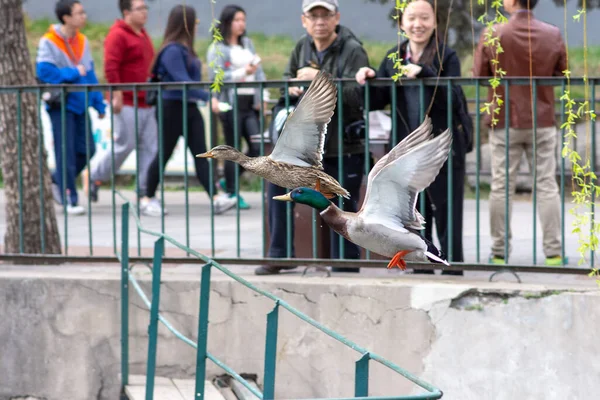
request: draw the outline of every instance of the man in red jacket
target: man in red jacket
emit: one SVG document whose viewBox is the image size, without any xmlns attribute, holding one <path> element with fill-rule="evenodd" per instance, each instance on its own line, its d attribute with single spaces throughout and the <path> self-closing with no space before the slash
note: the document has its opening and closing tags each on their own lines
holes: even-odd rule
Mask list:
<svg viewBox="0 0 600 400">
<path fill-rule="evenodd" d="M 114 90 L 113 94 L 112 109 L 114 116 L 114 159 L 115 171 L 112 170 L 112 151 L 106 151 L 94 158 L 91 163 L 91 186 L 86 188 L 88 180 L 86 170 L 83 177 L 84 189 L 95 203 L 98 199 L 98 185 L 110 180 L 111 174 L 115 174 L 133 150 L 138 152 L 139 164 L 137 172 L 140 190 L 139 197 L 145 196 L 146 184 L 146 171 L 157 151 L 157 125 L 154 108 L 145 104 L 145 91 L 137 91 L 137 105 L 138 131 L 136 132 L 135 120 L 134 95 L 133 91 L 124 91 Z M 117 19 L 109 31 L 104 43 L 104 66 L 106 79 L 110 84 L 147 82 L 155 52 L 151 40 L 144 27 L 148 18 L 148 7 L 143 0 L 118 0 L 123 19 Z M 136 149 L 136 135 L 138 139 L 138 148 Z"/>
</svg>

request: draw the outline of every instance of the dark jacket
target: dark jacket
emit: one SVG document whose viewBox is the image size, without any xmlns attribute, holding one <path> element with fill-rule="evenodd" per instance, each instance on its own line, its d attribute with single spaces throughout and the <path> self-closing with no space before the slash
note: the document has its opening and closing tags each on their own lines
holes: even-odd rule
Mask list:
<svg viewBox="0 0 600 400">
<path fill-rule="evenodd" d="M 338 25 L 336 31 L 338 35 L 336 39 L 328 49 L 321 63 L 318 62 L 317 52 L 312 38 L 306 34 L 297 42 L 284 73 L 284 79 L 294 78 L 300 68 L 311 65 L 328 72 L 335 78 L 349 78 L 354 79 L 355 75 L 359 68 L 368 65 L 368 56 L 360 41 L 348 28 Z M 345 82 L 343 92 L 343 119 L 344 127 L 355 121 L 363 119 L 362 101 L 357 90 L 357 84 L 350 82 Z M 338 157 L 338 106 L 335 111 L 328 126 L 324 151 L 324 157 Z M 343 154 L 360 154 L 365 152 L 364 144 L 357 142 L 351 142 L 345 141 L 343 147 Z M 306 52 L 307 45 L 310 51 Z"/>
<path fill-rule="evenodd" d="M 397 85 L 397 141 L 399 142 L 420 125 L 419 92 L 419 86 Z M 428 109 L 435 90 L 435 96 L 429 115 L 432 121 L 434 135 L 438 135 L 448 128 L 447 82 L 440 82 L 439 86 L 424 86 L 424 113 Z M 440 43 L 439 48 L 443 53 L 441 77 L 456 76 L 461 76 L 460 61 L 456 52 L 448 47 Z M 464 168 L 467 138 L 456 132 L 462 132 L 457 129 L 457 118 L 453 113 L 453 144 L 452 151 L 454 168 Z M 382 109 L 391 104 L 391 87 L 387 86 L 372 86 L 370 92 L 370 111 Z M 394 62 L 388 56 L 397 51 L 397 47 L 393 47 L 386 54 L 376 74 L 376 78 L 390 78 L 398 72 L 394 67 Z M 439 57 L 435 56 L 431 66 L 415 63 L 423 68 L 417 78 L 436 78 L 440 69 Z M 461 101 L 455 85 L 453 92 L 452 101 L 454 108 Z M 400 58 L 405 59 L 408 40 L 400 45 Z M 397 144 L 391 142 L 393 138 L 390 134 L 390 146 Z M 405 76 L 400 80 L 407 80 Z"/>
<path fill-rule="evenodd" d="M 499 38 L 503 51 L 498 56 L 500 67 L 506 72 L 506 76 L 526 77 L 530 76 L 539 77 L 563 76 L 563 71 L 567 69 L 565 44 L 558 28 L 554 26 L 535 19 L 530 11 L 522 10 L 512 15 L 507 23 L 495 26 L 495 36 Z M 523 85 L 511 85 L 509 93 L 510 121 L 510 128 L 530 129 L 534 126 L 531 103 L 531 87 Z M 537 127 L 549 127 L 555 125 L 555 99 L 553 86 L 537 85 Z M 484 44 L 487 30 L 483 30 L 474 59 L 473 71 L 474 77 L 491 77 L 495 68 L 491 60 L 495 58 L 491 47 Z M 494 116 L 498 119 L 497 128 L 505 128 L 505 102 L 500 109 L 500 113 Z M 496 88 L 496 93 L 504 99 L 504 84 Z M 485 113 L 486 124 L 491 125 L 491 115 Z M 492 99 L 493 91 L 490 87 L 488 94 L 488 102 Z M 530 61 L 530 45 L 532 57 Z M 532 68 L 530 72 L 530 63 Z"/>
<path fill-rule="evenodd" d="M 202 68 L 200 60 L 189 51 L 187 47 L 179 43 L 169 43 L 161 52 L 158 59 L 157 71 L 161 78 L 161 82 L 200 82 L 202 79 L 201 72 Z M 208 101 L 210 95 L 206 90 L 198 89 L 187 89 L 187 102 L 195 102 L 199 100 Z M 163 90 L 162 95 L 163 99 L 168 100 L 183 100 L 183 90 Z"/>
</svg>

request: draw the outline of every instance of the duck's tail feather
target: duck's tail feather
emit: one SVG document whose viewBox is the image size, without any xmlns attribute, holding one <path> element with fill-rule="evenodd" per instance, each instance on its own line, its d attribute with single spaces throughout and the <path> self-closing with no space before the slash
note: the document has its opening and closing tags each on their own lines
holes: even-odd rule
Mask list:
<svg viewBox="0 0 600 400">
<path fill-rule="evenodd" d="M 342 190 L 338 190 L 335 194 L 336 194 L 343 197 L 347 199 L 350 199 L 350 193 L 344 188 L 340 186 L 340 189 Z"/>
<path fill-rule="evenodd" d="M 441 263 L 445 265 L 450 266 L 449 262 L 445 258 L 445 256 L 442 251 L 435 246 L 435 245 L 425 238 L 423 239 L 427 245 L 427 249 L 424 253 L 428 260 L 434 263 Z"/>
</svg>

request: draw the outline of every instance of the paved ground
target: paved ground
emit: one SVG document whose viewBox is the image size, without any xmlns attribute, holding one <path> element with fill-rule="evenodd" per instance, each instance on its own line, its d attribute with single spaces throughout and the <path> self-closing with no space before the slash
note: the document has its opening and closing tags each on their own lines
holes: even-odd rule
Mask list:
<svg viewBox="0 0 600 400">
<path fill-rule="evenodd" d="M 88 216 L 69 216 L 66 220 L 59 207 L 57 214 L 64 245 L 68 245 L 67 255 L 90 255 L 89 242 L 91 233 L 94 255 L 113 255 L 114 232 L 116 232 L 117 246 L 120 247 L 120 220 L 122 199 L 116 196 L 116 220 L 113 220 L 112 195 L 110 191 L 102 190 L 100 194 L 100 201 L 92 205 L 91 224 Z M 262 254 L 263 229 L 262 224 L 262 206 L 260 193 L 247 192 L 242 195 L 253 208 L 240 211 L 238 226 L 236 209 L 214 218 L 214 235 L 215 257 L 236 257 L 238 253 L 236 234 L 240 231 L 239 256 L 246 258 L 260 258 Z M 477 244 L 479 240 L 479 261 L 485 263 L 489 254 L 490 243 L 487 201 L 481 200 L 479 210 L 479 232 L 477 228 L 477 213 L 475 200 L 467 199 L 465 203 L 464 226 L 464 241 L 465 261 L 475 263 L 478 255 Z M 525 200 L 514 202 L 513 211 L 513 223 L 515 227 L 511 264 L 533 264 L 533 233 L 532 202 Z M 202 192 L 189 192 L 189 243 L 192 248 L 204 254 L 211 255 L 211 227 L 208 197 Z M 185 199 L 183 192 L 165 192 L 166 205 L 168 213 L 164 220 L 165 232 L 179 242 L 186 244 Z M 579 257 L 577 253 L 577 237 L 570 233 L 574 217 L 568 212 L 572 204 L 567 203 L 565 207 L 565 252 L 572 266 L 576 266 Z M 130 246 L 134 255 L 140 248 L 141 255 L 151 255 L 155 237 L 141 232 L 139 243 L 137 229 L 132 217 L 130 223 Z M 161 218 L 142 216 L 141 221 L 145 228 L 152 231 L 161 231 Z M 522 279 L 529 276 L 536 282 L 568 279 L 559 275 L 532 274 L 520 274 Z M 404 273 L 396 269 L 395 271 L 363 269 L 360 275 L 376 276 L 381 275 L 386 276 Z M 539 218 L 536 242 L 538 264 L 543 264 L 544 257 L 541 245 Z M 488 280 L 490 272 L 469 272 L 468 277 Z M 168 243 L 166 256 L 180 256 L 184 253 Z M 253 266 L 234 266 L 236 272 L 252 274 Z M 5 230 L 4 207 L 0 207 L 0 232 Z M 586 276 L 567 278 L 579 281 L 589 281 Z M 136 201 L 133 192 L 123 192 L 132 201 Z M 501 279 L 514 280 L 511 275 L 503 274 Z M 0 202 L 4 203 L 3 192 L 0 192 Z M 300 273 L 305 269 L 296 269 L 293 273 Z"/>
</svg>

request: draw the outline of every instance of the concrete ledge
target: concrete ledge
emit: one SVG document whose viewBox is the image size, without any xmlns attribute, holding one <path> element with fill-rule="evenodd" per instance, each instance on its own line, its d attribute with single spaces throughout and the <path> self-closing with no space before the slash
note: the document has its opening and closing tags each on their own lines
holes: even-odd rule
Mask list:
<svg viewBox="0 0 600 400">
<path fill-rule="evenodd" d="M 600 344 L 589 336 L 600 324 L 600 292 L 595 284 L 523 284 L 500 282 L 482 282 L 456 278 L 403 276 L 366 278 L 346 276 L 325 278 L 321 274 L 304 277 L 294 274 L 264 277 L 246 276 L 251 282 L 279 296 L 309 316 L 440 388 L 447 399 L 584 398 L 596 391 L 598 363 Z M 69 267 L 1 267 L 0 272 L 0 355 L 0 399 L 28 395 L 53 399 L 116 399 L 119 393 L 120 353 L 120 268 L 73 266 Z M 354 392 L 354 362 L 361 356 L 282 309 L 280 315 L 276 393 L 277 398 L 350 397 Z M 240 373 L 255 373 L 262 384 L 266 315 L 274 303 L 215 271 L 211 289 L 209 351 Z M 200 272 L 198 266 L 164 267 L 160 311 L 185 335 L 196 340 Z M 194 378 L 195 351 L 160 326 L 156 375 L 176 379 Z M 130 374 L 145 375 L 148 311 L 130 287 Z M 415 394 L 423 390 L 378 364 L 371 362 L 370 395 Z M 134 269 L 148 295 L 150 275 L 145 267 Z M 210 361 L 207 379 L 223 373 Z"/>
</svg>

